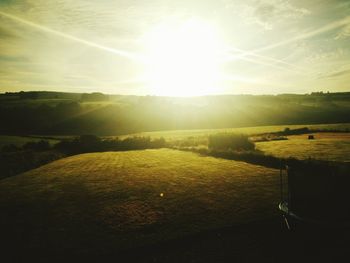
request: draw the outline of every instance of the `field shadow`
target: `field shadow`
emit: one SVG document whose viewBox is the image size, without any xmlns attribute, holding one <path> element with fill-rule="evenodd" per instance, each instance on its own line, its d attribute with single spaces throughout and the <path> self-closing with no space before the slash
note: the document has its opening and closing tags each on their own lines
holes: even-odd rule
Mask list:
<svg viewBox="0 0 350 263">
<path fill-rule="evenodd" d="M 58 255 L 48 254 L 44 251 L 41 255 L 27 254 L 17 254 L 19 260 L 14 262 L 22 262 L 34 259 L 38 262 L 76 262 L 195 262 L 341 262 L 347 262 L 350 258 L 347 250 L 350 239 L 350 229 L 338 228 L 322 228 L 309 225 L 299 225 L 292 231 L 287 230 L 282 217 L 277 216 L 266 219 L 203 232 L 196 234 L 151 245 L 120 251 L 111 249 L 100 253 L 88 252 L 83 255 L 63 254 Z"/>
</svg>

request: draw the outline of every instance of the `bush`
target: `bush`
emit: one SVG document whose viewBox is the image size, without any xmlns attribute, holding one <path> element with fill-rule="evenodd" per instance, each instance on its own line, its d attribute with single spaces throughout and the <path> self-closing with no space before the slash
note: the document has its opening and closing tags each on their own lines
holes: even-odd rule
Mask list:
<svg viewBox="0 0 350 263">
<path fill-rule="evenodd" d="M 82 135 L 78 137 L 77 137 L 72 140 L 64 140 L 55 145 L 55 148 L 62 152 L 70 154 L 84 153 L 87 152 L 97 152 L 102 150 L 102 146 L 100 138 L 94 135 Z"/>
<path fill-rule="evenodd" d="M 271 134 L 283 135 L 287 136 L 288 135 L 295 135 L 306 134 L 311 132 L 309 128 L 305 127 L 301 128 L 294 129 L 286 128 L 285 127 L 284 131 L 273 133 Z"/>
<path fill-rule="evenodd" d="M 49 142 L 44 140 L 39 140 L 41 141 L 33 142 L 29 142 L 23 145 L 23 149 L 27 150 L 40 151 L 46 151 L 50 149 L 51 148 Z"/>
<path fill-rule="evenodd" d="M 21 148 L 13 144 L 7 144 L 9 145 L 5 145 L 1 148 L 1 152 L 15 152 L 21 150 Z"/>
<path fill-rule="evenodd" d="M 94 135 L 81 135 L 81 136 L 75 139 L 75 141 L 76 145 L 80 148 L 82 152 L 99 151 L 101 150 L 101 139 L 98 137 Z"/>
<path fill-rule="evenodd" d="M 151 148 L 163 148 L 167 146 L 166 140 L 162 137 L 161 138 L 157 138 L 151 141 Z"/>
<path fill-rule="evenodd" d="M 60 151 L 69 154 L 75 154 L 89 152 L 115 151 L 138 150 L 142 149 L 157 148 L 161 148 L 166 146 L 166 142 L 164 138 L 154 139 L 152 141 L 150 137 L 133 136 L 135 137 L 128 137 L 122 140 L 118 138 L 101 140 L 100 138 L 94 135 L 83 135 L 72 140 L 68 140 L 62 141 L 54 146 Z"/>
<path fill-rule="evenodd" d="M 227 150 L 242 151 L 247 151 L 254 150 L 255 148 L 255 144 L 249 140 L 248 136 L 240 134 L 235 134 L 222 133 L 218 134 L 210 135 L 208 141 L 208 147 L 210 150 L 229 151 Z"/>
</svg>

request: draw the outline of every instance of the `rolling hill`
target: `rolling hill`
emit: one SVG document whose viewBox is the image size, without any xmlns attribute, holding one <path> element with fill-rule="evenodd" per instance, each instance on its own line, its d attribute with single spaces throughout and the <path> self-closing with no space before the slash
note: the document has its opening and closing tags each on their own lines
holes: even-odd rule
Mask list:
<svg viewBox="0 0 350 263">
<path fill-rule="evenodd" d="M 0 198 L 2 245 L 12 258 L 23 259 L 31 255 L 49 260 L 53 256 L 65 256 L 84 258 L 108 254 L 112 251 L 116 252 L 186 236 L 203 231 L 260 220 L 277 215 L 279 171 L 245 163 L 200 156 L 193 153 L 165 149 L 139 151 L 92 153 L 68 157 L 19 175 L 0 180 Z M 16 254 L 17 249 L 27 253 Z"/>
<path fill-rule="evenodd" d="M 291 94 L 271 95 L 224 95 L 183 98 L 150 96 L 122 96 L 94 93 L 90 94 L 39 92 L 0 93 L 0 135 L 71 135 L 92 134 L 103 136 L 123 135 L 132 133 L 173 130 L 212 129 L 232 128 L 273 125 L 287 125 L 345 123 L 350 123 L 349 112 L 350 98 L 349 93 L 323 93 L 296 95 Z"/>
</svg>

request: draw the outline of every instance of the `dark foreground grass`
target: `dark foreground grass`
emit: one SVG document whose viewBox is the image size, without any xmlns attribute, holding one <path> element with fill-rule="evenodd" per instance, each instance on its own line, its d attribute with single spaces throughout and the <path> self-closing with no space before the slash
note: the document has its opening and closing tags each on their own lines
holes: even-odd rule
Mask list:
<svg viewBox="0 0 350 263">
<path fill-rule="evenodd" d="M 216 229 L 150 246 L 141 247 L 136 249 L 126 251 L 120 255 L 110 254 L 110 259 L 119 259 L 130 262 L 241 262 L 282 262 L 286 263 L 305 262 L 348 262 L 350 259 L 348 252 L 348 245 L 350 241 L 350 229 L 340 228 L 335 227 L 327 228 L 318 226 L 301 224 L 295 225 L 292 231 L 287 230 L 285 223 L 281 217 L 273 217 L 266 219 L 247 223 L 243 223 L 224 228 Z"/>
<path fill-rule="evenodd" d="M 1 258 L 2 262 L 219 262 L 324 262 L 337 261 L 347 256 L 346 250 L 350 234 L 342 229 L 297 228 L 291 233 L 287 232 L 277 210 L 279 188 L 278 170 L 241 162 L 201 156 L 194 153 L 164 149 L 126 152 L 112 152 L 84 154 L 65 158 L 23 174 L 0 180 L 0 204 Z"/>
<path fill-rule="evenodd" d="M 37 258 L 52 259 L 65 257 L 72 258 L 85 258 L 115 255 L 143 247 L 151 246 L 174 240 L 188 237 L 201 232 L 243 223 L 252 222 L 277 215 L 278 191 L 278 171 L 276 170 L 240 162 L 219 159 L 211 157 L 202 157 L 194 153 L 164 149 L 139 151 L 95 153 L 79 155 L 59 160 L 26 173 L 0 180 L 0 198 L 2 245 L 3 251 L 12 252 L 14 257 L 27 254 Z"/>
<path fill-rule="evenodd" d="M 38 250 L 21 249 L 21 242 L 13 251 L 3 250 L 2 257 L 3 262 L 30 262 L 34 260 L 38 262 L 123 262 L 148 263 L 167 262 L 171 263 L 184 262 L 206 262 L 210 263 L 223 262 L 258 262 L 262 263 L 281 262 L 287 263 L 304 262 L 349 262 L 348 245 L 350 241 L 350 229 L 338 228 L 328 228 L 303 225 L 296 225 L 293 231 L 288 231 L 283 220 L 280 216 L 272 217 L 246 223 L 244 222 L 227 227 L 213 229 L 155 243 L 134 247 L 120 251 L 117 247 L 112 247 L 102 253 L 96 253 L 97 246 L 83 254 L 63 252 L 59 250 L 53 251 L 48 249 L 51 244 L 43 244 L 38 255 Z M 4 257 L 10 255 L 12 257 Z"/>
</svg>

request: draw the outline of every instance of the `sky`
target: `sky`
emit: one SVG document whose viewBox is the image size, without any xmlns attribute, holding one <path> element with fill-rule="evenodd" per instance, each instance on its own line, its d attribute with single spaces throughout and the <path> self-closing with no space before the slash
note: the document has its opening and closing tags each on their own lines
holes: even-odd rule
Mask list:
<svg viewBox="0 0 350 263">
<path fill-rule="evenodd" d="M 0 0 L 0 92 L 39 90 L 77 92 L 100 92 L 116 94 L 187 96 L 213 94 L 261 94 L 306 93 L 318 91 L 342 92 L 350 90 L 350 0 L 244 0 L 143 0 L 98 0 Z"/>
</svg>

